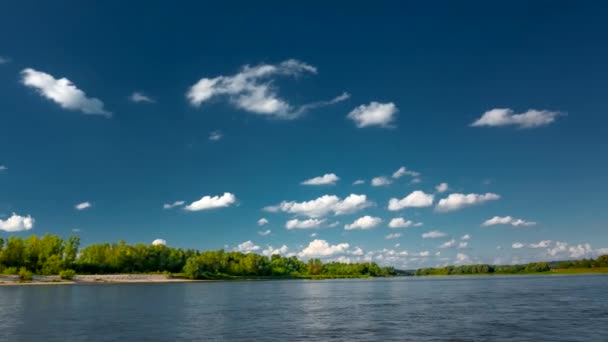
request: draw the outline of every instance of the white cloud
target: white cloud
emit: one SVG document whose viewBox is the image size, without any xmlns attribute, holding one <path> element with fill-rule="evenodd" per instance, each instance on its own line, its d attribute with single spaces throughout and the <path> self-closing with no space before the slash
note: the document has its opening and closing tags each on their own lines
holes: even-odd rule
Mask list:
<svg viewBox="0 0 608 342">
<path fill-rule="evenodd" d="M 269 235 L 270 233 L 271 235 L 271 231 L 269 228 L 268 230 L 260 231 L 258 231 L 258 235 L 265 236 Z"/>
<path fill-rule="evenodd" d="M 351 230 L 360 229 L 365 230 L 374 228 L 379 225 L 382 221 L 382 219 L 378 217 L 374 217 L 367 215 L 356 219 L 353 223 L 349 224 L 346 224 L 344 227 L 345 230 Z"/>
<path fill-rule="evenodd" d="M 250 240 L 248 240 L 238 245 L 236 248 L 237 251 L 245 253 L 248 253 L 256 251 L 260 249 L 260 247 L 256 245 Z"/>
<path fill-rule="evenodd" d="M 269 221 L 265 218 L 264 217 L 260 218 L 257 222 L 258 227 L 259 226 L 263 226 L 269 223 Z"/>
<path fill-rule="evenodd" d="M 368 105 L 361 105 L 352 110 L 347 116 L 350 119 L 354 121 L 357 127 L 361 128 L 370 126 L 391 127 L 391 125 L 394 120 L 398 110 L 394 103 L 381 103 L 373 101 Z"/>
<path fill-rule="evenodd" d="M 155 100 L 151 98 L 140 92 L 133 92 L 130 96 L 129 98 L 132 102 L 137 103 L 153 103 L 156 101 Z"/>
<path fill-rule="evenodd" d="M 537 243 L 533 243 L 529 245 L 529 247 L 534 248 L 548 248 L 552 243 L 552 241 L 550 240 L 542 240 Z"/>
<path fill-rule="evenodd" d="M 350 246 L 348 243 L 342 243 L 335 245 L 330 245 L 326 240 L 315 239 L 305 248 L 297 255 L 300 257 L 326 257 L 344 253 L 347 251 Z"/>
<path fill-rule="evenodd" d="M 407 228 L 413 226 L 420 226 L 423 224 L 419 223 L 416 223 L 410 220 L 406 220 L 401 217 L 397 217 L 399 218 L 394 218 L 388 223 L 389 228 Z"/>
<path fill-rule="evenodd" d="M 236 202 L 236 198 L 234 194 L 226 192 L 221 196 L 214 196 L 212 197 L 207 195 L 203 197 L 199 200 L 195 201 L 183 208 L 189 211 L 196 211 L 213 209 L 217 208 L 228 207 Z"/>
<path fill-rule="evenodd" d="M 459 242 L 458 247 L 459 249 L 463 249 L 468 247 L 468 242 L 464 241 L 465 242 Z"/>
<path fill-rule="evenodd" d="M 471 239 L 471 235 L 467 234 L 464 235 L 459 239 L 464 240 L 469 240 Z"/>
<path fill-rule="evenodd" d="M 463 253 L 457 253 L 456 258 L 456 264 L 462 264 L 469 263 L 471 260 L 471 258 L 467 255 Z"/>
<path fill-rule="evenodd" d="M 83 202 L 76 205 L 75 204 L 75 209 L 79 210 L 83 210 L 91 207 L 93 205 L 89 202 Z"/>
<path fill-rule="evenodd" d="M 0 165 L 0 172 L 2 171 L 9 170 L 7 169 L 9 168 L 4 165 Z"/>
<path fill-rule="evenodd" d="M 340 102 L 349 98 L 349 94 L 345 93 L 329 101 L 322 101 L 311 103 L 297 107 L 292 106 L 285 100 L 279 97 L 273 85 L 274 78 L 278 76 L 296 77 L 302 74 L 309 73 L 316 74 L 317 70 L 315 67 L 294 59 L 290 59 L 275 65 L 265 64 L 252 67 L 248 65 L 244 66 L 239 73 L 231 76 L 220 76 L 213 78 L 202 78 L 188 90 L 186 96 L 190 104 L 197 107 L 215 97 L 223 96 L 227 97 L 231 104 L 240 109 L 256 114 L 274 118 L 291 119 L 296 118 L 310 110 Z"/>
<path fill-rule="evenodd" d="M 340 221 L 336 221 L 327 225 L 329 226 L 327 227 L 332 228 L 338 226 L 340 223 Z"/>
<path fill-rule="evenodd" d="M 288 252 L 288 248 L 286 245 L 282 245 L 281 247 L 276 249 L 271 246 L 269 246 L 264 250 L 262 251 L 262 255 L 270 257 L 271 256 L 275 254 L 282 255 L 286 254 Z"/>
<path fill-rule="evenodd" d="M 348 254 L 359 256 L 364 255 L 364 251 L 359 247 L 356 247 L 353 251 Z"/>
<path fill-rule="evenodd" d="M 63 108 L 70 110 L 78 110 L 88 114 L 94 114 L 103 115 L 108 117 L 112 114 L 105 110 L 103 102 L 96 98 L 88 98 L 84 92 L 76 87 L 71 81 L 65 78 L 55 79 L 52 75 L 29 68 L 21 72 L 22 78 L 21 82 L 27 86 L 36 89 L 40 95 L 49 99 L 60 105 Z"/>
<path fill-rule="evenodd" d="M 536 222 L 521 220 L 523 219 L 517 219 L 510 216 L 501 217 L 497 216 L 495 216 L 490 219 L 489 219 L 482 223 L 482 226 L 486 226 L 501 225 L 499 224 L 506 225 L 511 225 L 516 227 L 523 226 L 531 226 L 536 224 Z"/>
<path fill-rule="evenodd" d="M 152 241 L 152 245 L 155 246 L 161 245 L 166 246 L 167 244 L 166 240 L 162 239 L 154 239 L 156 240 Z"/>
<path fill-rule="evenodd" d="M 416 208 L 433 206 L 434 195 L 430 194 L 427 194 L 420 190 L 416 190 L 411 193 L 402 199 L 392 198 L 389 200 L 388 209 L 391 211 L 397 211 L 406 208 L 414 207 Z"/>
<path fill-rule="evenodd" d="M 413 170 L 408 170 L 406 167 L 402 166 L 392 174 L 392 178 L 397 179 L 407 175 L 410 176 L 414 177 L 418 177 L 420 174 L 419 172 L 411 171 Z"/>
<path fill-rule="evenodd" d="M 313 238 L 318 236 L 318 234 L 316 233 L 311 233 L 310 236 L 311 237 Z"/>
<path fill-rule="evenodd" d="M 163 209 L 169 209 L 180 206 L 184 205 L 186 203 L 183 201 L 176 201 L 172 203 L 167 203 L 163 204 Z"/>
<path fill-rule="evenodd" d="M 452 248 L 456 247 L 457 243 L 456 240 L 452 239 L 450 240 L 445 242 L 438 247 L 443 249 L 447 248 Z"/>
<path fill-rule="evenodd" d="M 516 242 L 512 244 L 512 248 L 515 249 L 520 249 L 524 247 L 524 244 L 519 242 Z"/>
<path fill-rule="evenodd" d="M 426 239 L 429 238 L 439 238 L 446 237 L 447 235 L 447 234 L 436 230 L 434 231 L 430 231 L 422 234 L 422 238 Z"/>
<path fill-rule="evenodd" d="M 485 112 L 481 117 L 470 125 L 475 127 L 484 126 L 488 126 L 492 127 L 497 126 L 504 126 L 513 125 L 518 126 L 521 128 L 532 128 L 547 125 L 553 123 L 558 116 L 563 113 L 545 110 L 537 110 L 531 109 L 523 113 L 515 114 L 512 109 L 504 108 L 497 108 Z"/>
<path fill-rule="evenodd" d="M 357 181 L 356 179 L 353 183 L 353 185 L 360 185 L 365 184 L 365 180 L 359 179 Z"/>
<path fill-rule="evenodd" d="M 448 183 L 444 183 L 446 182 L 438 184 L 435 188 L 436 192 L 441 193 L 446 192 L 449 188 L 449 187 Z"/>
<path fill-rule="evenodd" d="M 14 213 L 8 219 L 4 220 L 0 219 L 0 230 L 7 232 L 16 232 L 29 230 L 33 228 L 35 221 L 30 215 L 26 216 L 21 216 Z"/>
<path fill-rule="evenodd" d="M 211 141 L 218 141 L 223 138 L 223 135 L 221 131 L 217 130 L 212 132 L 211 132 L 208 139 Z"/>
<path fill-rule="evenodd" d="M 385 239 L 391 240 L 392 239 L 396 239 L 402 236 L 402 234 L 400 233 L 392 233 L 387 235 L 386 234 Z"/>
<path fill-rule="evenodd" d="M 11 63 L 9 62 L 11 61 L 8 57 L 0 56 L 0 65 L 5 64 Z"/>
<path fill-rule="evenodd" d="M 301 182 L 302 185 L 335 185 L 336 183 L 340 178 L 336 175 L 333 173 L 329 173 L 322 176 L 315 177 Z"/>
<path fill-rule="evenodd" d="M 285 227 L 285 228 L 289 230 L 298 229 L 310 229 L 319 228 L 320 226 L 325 220 L 312 218 L 312 219 L 303 220 L 293 219 L 290 220 L 286 222 Z"/>
<path fill-rule="evenodd" d="M 421 251 L 419 254 L 419 256 L 423 257 L 427 257 L 430 256 L 430 252 L 428 251 Z"/>
<path fill-rule="evenodd" d="M 283 201 L 278 205 L 265 207 L 264 210 L 271 212 L 279 212 L 279 211 L 316 218 L 325 216 L 330 213 L 338 215 L 350 214 L 361 210 L 372 205 L 372 202 L 368 201 L 366 195 L 351 194 L 342 201 L 338 196 L 332 195 L 325 195 L 313 200 L 303 202 L 287 201 Z"/>
<path fill-rule="evenodd" d="M 496 200 L 501 199 L 499 195 L 493 193 L 479 194 L 472 193 L 470 194 L 454 193 L 445 198 L 441 199 L 436 206 L 436 210 L 440 212 L 446 212 L 459 210 L 470 206 L 479 205 L 492 200 Z"/>
<path fill-rule="evenodd" d="M 378 176 L 380 177 L 376 177 L 371 180 L 371 185 L 376 187 L 379 186 L 385 186 L 391 184 L 391 180 L 384 176 Z"/>
</svg>

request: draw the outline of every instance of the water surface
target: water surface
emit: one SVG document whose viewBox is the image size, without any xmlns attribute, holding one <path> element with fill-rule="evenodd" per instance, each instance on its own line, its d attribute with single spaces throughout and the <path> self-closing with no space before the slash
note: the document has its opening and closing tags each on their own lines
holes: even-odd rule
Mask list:
<svg viewBox="0 0 608 342">
<path fill-rule="evenodd" d="M 608 341 L 608 275 L 588 276 L 551 276 L 404 278 L 307 281 L 279 281 L 149 284 L 62 285 L 0 287 L 0 341 L 298 341 L 384 341 L 389 340 L 412 341 Z"/>
</svg>

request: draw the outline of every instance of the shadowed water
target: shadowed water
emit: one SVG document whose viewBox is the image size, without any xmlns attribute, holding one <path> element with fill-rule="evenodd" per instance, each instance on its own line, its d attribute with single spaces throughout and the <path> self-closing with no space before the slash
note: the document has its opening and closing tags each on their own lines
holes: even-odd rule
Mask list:
<svg viewBox="0 0 608 342">
<path fill-rule="evenodd" d="M 411 341 L 608 341 L 608 276 L 547 276 L 415 278 L 307 281 L 273 281 L 159 284 L 126 284 L 0 287 L 0 341 L 196 341 L 295 341 L 384 341 L 388 340 Z"/>
</svg>

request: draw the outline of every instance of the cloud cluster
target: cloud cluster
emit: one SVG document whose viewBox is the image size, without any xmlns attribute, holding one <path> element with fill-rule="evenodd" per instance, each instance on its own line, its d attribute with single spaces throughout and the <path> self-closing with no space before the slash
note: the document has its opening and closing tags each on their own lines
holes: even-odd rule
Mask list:
<svg viewBox="0 0 608 342">
<path fill-rule="evenodd" d="M 140 92 L 133 92 L 129 97 L 130 100 L 135 103 L 153 103 L 156 101 L 155 100 L 148 96 L 147 96 Z"/>
<path fill-rule="evenodd" d="M 376 187 L 389 185 L 393 182 L 391 180 L 384 176 L 378 176 L 380 177 L 376 177 L 371 180 L 371 185 Z"/>
<path fill-rule="evenodd" d="M 91 114 L 102 115 L 108 117 L 112 114 L 105 110 L 103 102 L 96 98 L 88 98 L 85 93 L 74 85 L 71 81 L 66 78 L 57 79 L 47 73 L 28 68 L 21 72 L 22 77 L 21 82 L 26 86 L 36 89 L 40 95 L 49 99 L 60 105 L 63 108 L 70 110 L 77 110 L 87 114 Z"/>
<path fill-rule="evenodd" d="M 354 230 L 358 229 L 365 230 L 374 228 L 378 226 L 382 221 L 382 219 L 378 217 L 374 217 L 367 215 L 356 219 L 353 223 L 349 224 L 346 224 L 344 227 L 345 230 Z"/>
<path fill-rule="evenodd" d="M 430 194 L 427 194 L 420 190 L 416 190 L 411 193 L 402 199 L 392 198 L 389 200 L 388 209 L 391 211 L 396 211 L 401 210 L 407 208 L 416 208 L 427 207 L 432 206 L 434 199 L 434 195 Z"/>
<path fill-rule="evenodd" d="M 260 218 L 257 222 L 258 227 L 259 226 L 263 226 L 269 223 L 269 221 L 265 218 L 264 217 Z"/>
<path fill-rule="evenodd" d="M 518 126 L 521 128 L 532 128 L 547 125 L 553 123 L 556 119 L 562 113 L 554 111 L 542 110 L 535 110 L 531 109 L 523 113 L 515 114 L 512 109 L 504 108 L 497 108 L 485 112 L 481 117 L 470 125 L 474 127 L 487 126 L 493 127 L 500 126 L 510 126 L 508 125 Z"/>
<path fill-rule="evenodd" d="M 489 219 L 482 223 L 482 226 L 488 227 L 486 226 L 503 225 L 511 225 L 515 227 L 536 225 L 536 222 L 530 221 L 526 221 L 521 219 L 517 219 L 510 216 L 506 216 L 502 217 L 498 216 L 495 216 Z"/>
<path fill-rule="evenodd" d="M 76 205 L 75 204 L 75 209 L 80 210 L 84 210 L 89 208 L 93 205 L 91 203 L 87 201 L 88 202 L 83 202 Z"/>
<path fill-rule="evenodd" d="M 221 131 L 217 130 L 212 132 L 211 132 L 208 139 L 211 141 L 218 141 L 222 139 L 223 135 Z"/>
<path fill-rule="evenodd" d="M 183 209 L 190 211 L 196 211 L 207 210 L 231 206 L 232 204 L 236 203 L 236 198 L 234 194 L 227 192 L 220 196 L 212 196 L 214 197 L 208 195 L 203 197 L 199 200 L 193 202 L 185 207 Z"/>
<path fill-rule="evenodd" d="M 166 240 L 162 239 L 156 239 L 152 241 L 152 245 L 155 246 L 161 245 L 166 246 L 167 244 Z"/>
<path fill-rule="evenodd" d="M 281 255 L 285 255 L 288 251 L 288 247 L 285 245 L 280 246 L 282 247 L 276 248 L 276 249 L 271 246 L 267 246 L 267 248 L 262 251 L 262 255 L 269 257 L 276 254 Z"/>
<path fill-rule="evenodd" d="M 437 193 L 441 193 L 446 192 L 449 188 L 449 187 L 448 183 L 444 183 L 446 182 L 442 183 L 441 183 L 436 186 L 435 189 Z"/>
<path fill-rule="evenodd" d="M 395 119 L 398 110 L 395 104 L 391 102 L 387 103 L 380 103 L 374 101 L 367 105 L 361 105 L 352 110 L 347 116 L 350 119 L 354 121 L 357 127 L 362 128 L 372 126 L 387 127 L 391 127 L 391 125 Z"/>
<path fill-rule="evenodd" d="M 402 166 L 392 174 L 392 178 L 397 179 L 407 175 L 408 176 L 417 177 L 421 174 L 420 173 L 415 171 L 409 170 L 404 166 Z"/>
<path fill-rule="evenodd" d="M 0 230 L 7 232 L 16 232 L 29 230 L 33 228 L 35 221 L 30 215 L 26 216 L 21 216 L 15 213 L 13 213 L 8 219 L 4 220 L 0 219 Z"/>
<path fill-rule="evenodd" d="M 448 235 L 445 233 L 435 230 L 434 231 L 430 231 L 422 234 L 422 238 L 427 239 L 431 239 L 447 237 Z"/>
<path fill-rule="evenodd" d="M 326 241 L 320 239 L 316 239 L 311 241 L 308 246 L 301 251 L 298 256 L 302 258 L 309 257 L 326 257 L 333 256 L 337 254 L 341 254 L 346 252 L 350 246 L 348 243 L 341 243 L 336 245 L 332 245 Z"/>
<path fill-rule="evenodd" d="M 280 76 L 291 77 L 297 77 L 303 74 L 317 74 L 316 67 L 294 59 L 290 59 L 278 64 L 265 64 L 254 66 L 245 65 L 238 74 L 227 76 L 220 76 L 213 78 L 202 78 L 189 89 L 186 95 L 187 99 L 192 105 L 197 107 L 213 98 L 222 96 L 227 97 L 230 103 L 240 109 L 256 114 L 274 118 L 289 119 L 297 118 L 309 110 L 343 101 L 349 98 L 349 94 L 345 93 L 329 101 L 322 101 L 295 107 L 279 97 L 273 85 L 275 78 Z"/>
<path fill-rule="evenodd" d="M 350 214 L 359 211 L 372 205 L 373 203 L 367 200 L 367 195 L 363 195 L 351 194 L 342 200 L 338 196 L 332 195 L 325 195 L 313 200 L 302 202 L 288 201 L 284 201 L 277 205 L 265 207 L 264 210 L 271 212 L 284 212 L 297 215 L 301 215 L 313 218 L 317 218 L 325 216 L 329 214 L 339 215 Z"/>
<path fill-rule="evenodd" d="M 493 193 L 479 194 L 472 193 L 470 194 L 454 193 L 445 198 L 441 199 L 436 206 L 436 210 L 440 212 L 446 212 L 459 210 L 470 206 L 479 205 L 489 201 L 501 199 L 499 195 Z"/>
<path fill-rule="evenodd" d="M 397 217 L 390 220 L 389 225 L 388 223 L 389 228 L 406 228 L 414 226 L 415 227 L 422 226 L 422 222 L 416 222 L 409 220 L 407 220 L 401 217 Z"/>
<path fill-rule="evenodd" d="M 338 180 L 340 179 L 336 174 L 332 173 L 329 173 L 322 176 L 315 177 L 301 182 L 302 185 L 313 185 L 311 186 L 320 185 L 335 185 Z"/>
<path fill-rule="evenodd" d="M 260 249 L 260 246 L 255 245 L 251 240 L 248 240 L 238 245 L 235 249 L 237 251 L 244 253 L 249 253 L 257 251 Z"/>
</svg>

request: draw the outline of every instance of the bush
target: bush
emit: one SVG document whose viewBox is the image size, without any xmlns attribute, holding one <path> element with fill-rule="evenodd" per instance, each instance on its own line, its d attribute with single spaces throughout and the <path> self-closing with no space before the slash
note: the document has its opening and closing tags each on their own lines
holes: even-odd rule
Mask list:
<svg viewBox="0 0 608 342">
<path fill-rule="evenodd" d="M 4 269 L 3 272 L 4 275 L 17 275 L 18 273 L 18 269 L 15 267 L 8 267 Z"/>
<path fill-rule="evenodd" d="M 33 273 L 27 270 L 25 267 L 21 267 L 18 273 L 19 279 L 22 281 L 31 281 L 33 278 Z"/>
<path fill-rule="evenodd" d="M 76 274 L 75 270 L 67 269 L 60 272 L 59 271 L 59 275 L 60 279 L 65 280 L 72 280 Z"/>
</svg>

